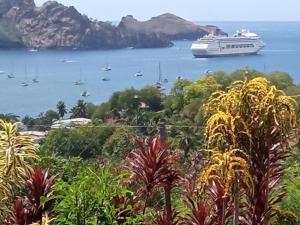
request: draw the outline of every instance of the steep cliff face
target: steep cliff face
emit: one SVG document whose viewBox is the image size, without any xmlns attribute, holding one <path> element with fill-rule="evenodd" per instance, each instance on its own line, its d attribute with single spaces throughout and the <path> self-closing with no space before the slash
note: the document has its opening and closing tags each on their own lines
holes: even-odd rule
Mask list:
<svg viewBox="0 0 300 225">
<path fill-rule="evenodd" d="M 34 8 L 30 13 L 26 13 L 18 20 L 17 27 L 22 35 L 22 39 L 26 46 L 40 48 L 48 48 L 63 47 L 67 48 L 76 47 L 84 47 L 81 43 L 85 35 L 86 31 L 90 26 L 90 22 L 88 18 L 82 15 L 73 7 L 66 7 L 58 3 L 53 1 L 49 1 L 39 8 Z"/>
<path fill-rule="evenodd" d="M 11 10 L 14 11 L 29 9 L 33 9 L 35 6 L 34 0 L 0 0 L 0 17 L 4 16 L 7 13 Z"/>
<path fill-rule="evenodd" d="M 202 36 L 208 33 L 208 29 L 203 29 L 199 26 L 170 14 L 165 14 L 145 22 L 140 22 L 136 20 L 131 16 L 124 17 L 118 27 L 114 26 L 107 22 L 93 21 L 81 14 L 73 7 L 67 7 L 55 1 L 48 1 L 40 7 L 36 7 L 33 0 L 0 0 L 0 47 L 20 47 L 24 46 L 32 48 L 115 48 L 134 47 L 139 48 L 162 47 L 167 47 L 172 45 L 171 39 L 194 39 Z"/>
</svg>

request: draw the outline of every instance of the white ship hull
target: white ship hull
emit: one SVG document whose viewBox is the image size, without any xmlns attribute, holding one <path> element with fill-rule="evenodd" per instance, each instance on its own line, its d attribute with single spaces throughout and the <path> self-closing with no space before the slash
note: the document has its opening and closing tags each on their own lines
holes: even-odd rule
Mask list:
<svg viewBox="0 0 300 225">
<path fill-rule="evenodd" d="M 194 56 L 198 58 L 200 57 L 202 58 L 222 56 L 246 55 L 253 55 L 258 53 L 265 45 L 260 39 L 259 37 L 252 33 L 246 33 L 245 35 L 249 34 L 252 36 L 246 36 L 224 37 L 217 37 L 213 36 L 201 38 L 192 44 L 191 49 Z"/>
</svg>

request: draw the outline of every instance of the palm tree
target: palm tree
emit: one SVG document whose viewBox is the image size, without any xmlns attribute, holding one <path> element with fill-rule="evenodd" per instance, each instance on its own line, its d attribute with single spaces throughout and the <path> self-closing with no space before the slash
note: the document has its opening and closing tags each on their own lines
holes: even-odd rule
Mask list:
<svg viewBox="0 0 300 225">
<path fill-rule="evenodd" d="M 66 106 L 64 102 L 62 101 L 60 101 L 58 102 L 56 108 L 57 106 L 57 111 L 60 117 L 61 118 L 65 117 L 64 116 L 67 112 Z"/>
<path fill-rule="evenodd" d="M 15 124 L 7 123 L 1 120 L 0 121 L 0 222 L 2 225 L 7 212 L 7 201 L 9 201 L 12 193 L 12 185 L 17 187 L 21 187 L 26 181 L 26 179 L 30 174 L 32 170 L 31 164 L 33 160 L 37 160 L 38 158 L 36 151 L 36 147 L 32 141 L 28 136 L 19 135 L 17 131 L 17 125 Z"/>
<path fill-rule="evenodd" d="M 76 106 L 73 107 L 70 111 L 71 114 L 72 112 L 71 118 L 86 118 L 87 116 L 87 103 L 86 103 L 82 100 L 78 100 Z"/>
</svg>

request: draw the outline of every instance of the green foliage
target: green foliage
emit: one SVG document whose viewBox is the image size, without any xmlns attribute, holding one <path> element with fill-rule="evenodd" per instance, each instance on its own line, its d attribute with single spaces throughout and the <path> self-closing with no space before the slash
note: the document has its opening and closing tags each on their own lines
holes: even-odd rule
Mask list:
<svg viewBox="0 0 300 225">
<path fill-rule="evenodd" d="M 158 111 L 162 109 L 162 100 L 163 96 L 161 92 L 155 87 L 151 86 L 147 86 L 145 87 L 139 91 L 138 95 L 140 102 L 142 102 L 146 104 L 149 108 L 149 110 L 154 111 Z"/>
<path fill-rule="evenodd" d="M 8 122 L 14 123 L 19 121 L 19 117 L 16 115 L 12 114 L 8 113 L 10 114 L 0 114 L 0 120 L 2 120 Z"/>
<path fill-rule="evenodd" d="M 286 89 L 290 86 L 293 86 L 293 80 L 291 76 L 287 73 L 281 72 L 275 71 L 277 72 L 272 72 L 267 75 L 267 79 L 271 82 L 271 84 L 275 85 L 277 89 L 281 90 L 285 90 Z"/>
<path fill-rule="evenodd" d="M 115 92 L 112 96 L 109 101 L 111 105 L 111 109 L 115 109 L 119 111 L 126 111 L 128 115 L 129 114 L 132 113 L 138 108 L 139 104 L 139 99 L 138 99 L 135 97 L 140 95 L 139 94 L 138 90 L 132 88 L 121 92 Z"/>
<path fill-rule="evenodd" d="M 49 154 L 56 154 L 60 156 L 73 157 L 77 157 L 78 156 L 84 159 L 87 159 L 95 157 L 101 157 L 102 152 L 102 148 L 107 139 L 112 135 L 113 129 L 109 127 L 81 127 L 83 128 L 69 129 L 59 129 L 51 131 L 49 135 L 46 139 L 44 144 L 42 145 L 41 150 Z"/>
<path fill-rule="evenodd" d="M 91 103 L 87 103 L 86 108 L 87 119 L 88 118 L 92 118 L 92 117 L 95 112 L 97 108 L 97 106 Z"/>
<path fill-rule="evenodd" d="M 281 209 L 290 211 L 297 215 L 299 219 L 300 217 L 300 162 L 298 161 L 286 169 L 286 174 L 283 181 L 285 183 L 287 191 L 287 195 L 283 200 L 283 201 L 280 205 Z"/>
<path fill-rule="evenodd" d="M 7 123 L 1 120 L 0 121 L 0 224 L 4 224 L 4 220 L 7 215 L 7 210 L 10 206 L 11 198 L 17 188 L 22 188 L 32 170 L 32 163 L 38 159 L 36 147 L 28 136 L 19 135 L 18 132 L 17 125 L 15 124 Z"/>
<path fill-rule="evenodd" d="M 195 99 L 185 106 L 183 110 L 183 115 L 188 118 L 194 121 L 196 116 L 201 113 L 202 107 L 204 102 L 203 100 L 199 98 L 200 99 Z"/>
<path fill-rule="evenodd" d="M 184 92 L 187 86 L 191 84 L 191 82 L 187 80 L 181 79 L 177 80 L 176 80 L 171 90 L 170 95 L 165 97 L 164 103 L 165 109 L 170 111 L 172 112 L 179 113 L 184 107 L 185 102 L 184 99 Z"/>
<path fill-rule="evenodd" d="M 127 175 L 123 173 L 119 174 L 114 174 L 111 166 L 100 165 L 98 168 L 88 167 L 83 170 L 68 183 L 60 180 L 56 185 L 56 193 L 58 200 L 54 210 L 56 215 L 55 218 L 55 224 L 60 225 L 75 225 L 96 224 L 111 225 L 126 224 L 130 225 L 139 224 L 141 216 L 133 212 L 134 208 L 125 204 L 121 205 L 116 205 L 116 199 L 122 196 L 130 199 L 134 198 L 134 194 L 122 186 L 126 179 Z M 124 216 L 124 212 L 129 216 L 128 217 Z"/>
<path fill-rule="evenodd" d="M 41 160 L 39 162 L 36 167 L 41 168 L 48 168 L 50 174 L 59 175 L 59 176 L 62 180 L 67 182 L 74 178 L 84 168 L 86 164 L 91 163 L 86 161 L 79 157 L 65 157 L 53 155 L 45 154 L 44 152 L 40 152 L 39 156 L 40 156 Z"/>
<path fill-rule="evenodd" d="M 106 102 L 104 103 L 103 103 L 95 109 L 95 110 L 92 116 L 92 120 L 94 124 L 98 124 L 100 122 L 104 122 L 106 118 L 107 119 L 111 114 L 111 107 L 110 103 Z"/>
<path fill-rule="evenodd" d="M 86 118 L 88 117 L 87 110 L 87 103 L 86 103 L 82 100 L 78 100 L 76 105 L 72 108 L 71 108 L 70 112 L 71 114 L 71 118 Z"/>
<path fill-rule="evenodd" d="M 48 110 L 45 114 L 41 113 L 38 117 L 39 118 L 34 118 L 27 116 L 24 117 L 22 121 L 30 130 L 48 130 L 50 126 L 51 126 L 53 122 L 59 119 L 59 114 L 56 112 L 52 110 Z"/>
<path fill-rule="evenodd" d="M 62 119 L 67 112 L 67 109 L 65 103 L 63 101 L 59 101 L 56 106 L 57 107 L 57 111 L 59 115 L 60 119 L 61 117 Z"/>
<path fill-rule="evenodd" d="M 217 82 L 213 77 L 209 76 L 204 76 L 202 77 L 201 77 L 187 86 L 186 87 L 184 94 L 184 98 L 185 102 L 189 103 L 194 99 L 202 99 L 206 100 L 211 94 L 219 89 L 220 89 L 221 85 L 217 83 Z"/>
<path fill-rule="evenodd" d="M 122 128 L 117 128 L 114 132 L 105 143 L 103 147 L 103 154 L 104 154 L 109 158 L 113 160 L 119 160 L 125 158 L 125 157 L 129 151 L 133 148 L 133 143 L 132 145 L 133 139 L 137 136 L 133 129 L 129 128 L 121 127 Z"/>
</svg>

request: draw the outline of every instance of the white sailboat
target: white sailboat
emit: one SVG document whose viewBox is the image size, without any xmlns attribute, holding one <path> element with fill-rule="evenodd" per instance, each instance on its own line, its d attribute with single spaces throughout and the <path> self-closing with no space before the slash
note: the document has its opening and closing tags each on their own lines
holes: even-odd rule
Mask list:
<svg viewBox="0 0 300 225">
<path fill-rule="evenodd" d="M 74 85 L 79 86 L 84 85 L 84 83 L 81 78 L 82 76 L 82 70 L 80 67 L 80 76 L 79 80 L 75 81 L 74 84 Z"/>
<path fill-rule="evenodd" d="M 101 77 L 102 81 L 109 81 L 111 79 L 107 77 L 102 77 L 102 79 Z"/>
<path fill-rule="evenodd" d="M 15 78 L 14 73 L 14 65 L 12 61 L 11 66 L 11 71 L 7 76 L 8 79 L 12 79 Z"/>
<path fill-rule="evenodd" d="M 107 64 L 106 65 L 106 66 L 101 69 L 106 72 L 113 70 L 112 69 L 112 67 Z"/>
<path fill-rule="evenodd" d="M 24 81 L 24 82 L 21 83 L 21 86 L 26 87 L 30 85 L 28 83 Z"/>
<path fill-rule="evenodd" d="M 36 68 L 35 72 L 35 76 L 32 80 L 33 83 L 39 83 L 38 74 L 38 68 Z"/>
<path fill-rule="evenodd" d="M 90 93 L 89 92 L 85 90 L 85 92 L 84 90 L 81 94 L 82 97 L 89 97 L 90 95 Z"/>
<path fill-rule="evenodd" d="M 161 66 L 159 62 L 159 77 L 155 84 L 155 86 L 159 89 L 163 88 L 162 87 L 162 79 Z"/>
<path fill-rule="evenodd" d="M 133 75 L 136 77 L 142 77 L 143 75 L 143 74 L 140 70 Z"/>
<path fill-rule="evenodd" d="M 25 66 L 25 79 L 21 84 L 21 86 L 25 87 L 29 86 L 29 84 L 27 80 L 27 66 Z"/>
<path fill-rule="evenodd" d="M 84 84 L 85 83 L 81 80 L 78 80 L 74 82 L 74 86 L 75 85 L 79 86 Z"/>
</svg>

